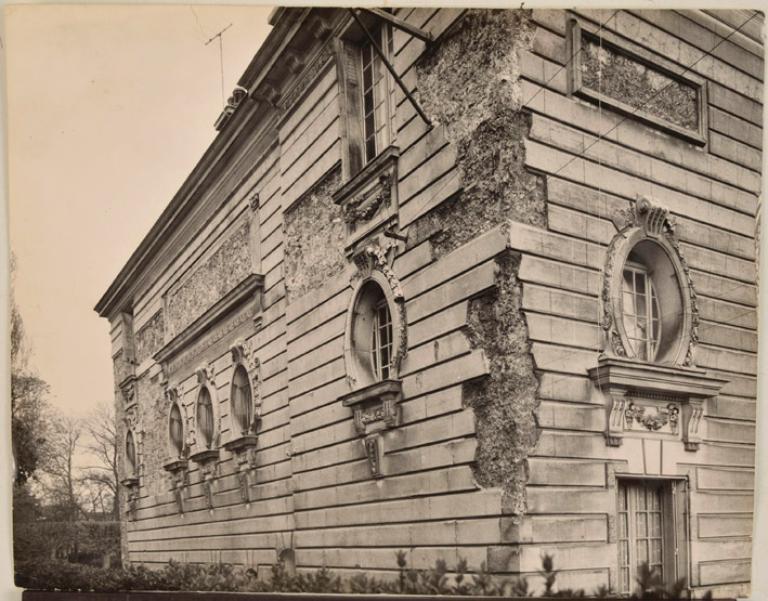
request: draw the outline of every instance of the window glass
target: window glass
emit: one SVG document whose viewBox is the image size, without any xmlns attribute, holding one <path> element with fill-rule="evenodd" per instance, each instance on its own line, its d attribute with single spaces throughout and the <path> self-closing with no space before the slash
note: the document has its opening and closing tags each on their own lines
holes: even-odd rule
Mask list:
<svg viewBox="0 0 768 601">
<path fill-rule="evenodd" d="M 363 131 L 364 163 L 368 163 L 389 144 L 389 113 L 390 91 L 389 79 L 386 68 L 372 44 L 368 42 L 361 47 Z M 379 46 L 386 55 L 391 56 L 392 40 L 391 30 L 387 27 L 383 27 L 379 33 Z"/>
<path fill-rule="evenodd" d="M 171 444 L 177 455 L 181 455 L 183 448 L 183 425 L 181 413 L 177 403 L 174 403 L 170 411 L 169 430 Z"/>
<path fill-rule="evenodd" d="M 248 433 L 252 422 L 253 409 L 252 406 L 252 393 L 248 375 L 245 369 L 242 365 L 238 365 L 233 376 L 231 395 L 232 401 L 232 408 L 234 415 L 236 424 L 239 428 L 242 434 Z"/>
<path fill-rule="evenodd" d="M 644 265 L 629 262 L 624 266 L 622 291 L 623 319 L 626 334 L 635 357 L 639 359 L 651 361 L 656 358 L 661 334 L 661 324 L 658 300 L 653 281 Z"/>
<path fill-rule="evenodd" d="M 126 436 L 126 456 L 128 463 L 128 467 L 131 473 L 135 472 L 136 462 L 136 452 L 134 440 L 132 432 L 129 430 Z"/>
<path fill-rule="evenodd" d="M 661 481 L 643 480 L 627 480 L 620 483 L 618 489 L 618 525 L 619 587 L 621 593 L 630 593 L 642 568 L 646 563 L 651 572 L 665 581 L 667 577 L 666 568 L 674 559 L 669 553 L 665 539 L 669 540 L 669 533 L 665 531 L 667 521 L 672 521 L 672 515 L 665 515 L 665 507 L 671 507 L 669 500 L 671 496 L 670 484 Z"/>
<path fill-rule="evenodd" d="M 197 405 L 197 420 L 200 433 L 206 447 L 210 447 L 212 442 L 213 437 L 214 423 L 213 408 L 210 394 L 207 388 L 203 387 L 199 394 Z"/>
<path fill-rule="evenodd" d="M 386 299 L 382 296 L 374 306 L 373 335 L 373 346 L 372 351 L 374 370 L 377 379 L 381 380 L 390 378 L 392 350 L 392 326 L 390 313 Z"/>
<path fill-rule="evenodd" d="M 356 387 L 365 387 L 380 381 L 397 378 L 396 358 L 398 341 L 397 336 L 397 315 L 393 324 L 392 302 L 387 296 L 381 284 L 372 279 L 363 283 L 355 297 L 352 307 L 352 317 L 349 334 L 349 348 L 345 351 L 351 376 Z"/>
</svg>

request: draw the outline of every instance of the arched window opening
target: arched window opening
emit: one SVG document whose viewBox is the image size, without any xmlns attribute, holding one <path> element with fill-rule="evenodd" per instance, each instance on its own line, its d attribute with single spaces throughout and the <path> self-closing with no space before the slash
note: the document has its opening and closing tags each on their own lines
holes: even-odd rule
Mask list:
<svg viewBox="0 0 768 601">
<path fill-rule="evenodd" d="M 242 435 L 246 435 L 251 431 L 253 420 L 253 400 L 252 391 L 247 371 L 242 365 L 238 365 L 235 369 L 232 381 L 231 394 L 231 404 L 236 426 L 240 431 Z"/>
<path fill-rule="evenodd" d="M 197 402 L 197 422 L 200 435 L 206 448 L 210 448 L 213 442 L 214 426 L 214 418 L 212 401 L 210 393 L 206 387 L 202 387 L 199 394 Z"/>
</svg>

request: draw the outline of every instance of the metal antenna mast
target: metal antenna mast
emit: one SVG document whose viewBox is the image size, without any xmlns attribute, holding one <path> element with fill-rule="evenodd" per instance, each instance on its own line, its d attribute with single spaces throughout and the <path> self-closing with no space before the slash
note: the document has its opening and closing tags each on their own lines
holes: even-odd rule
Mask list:
<svg viewBox="0 0 768 601">
<path fill-rule="evenodd" d="M 226 104 L 225 103 L 224 81 L 223 58 L 223 41 L 222 34 L 229 29 L 233 25 L 231 23 L 221 30 L 205 42 L 205 46 L 209 45 L 213 41 L 218 38 L 219 43 L 220 57 L 220 71 L 221 87 L 222 105 Z"/>
</svg>

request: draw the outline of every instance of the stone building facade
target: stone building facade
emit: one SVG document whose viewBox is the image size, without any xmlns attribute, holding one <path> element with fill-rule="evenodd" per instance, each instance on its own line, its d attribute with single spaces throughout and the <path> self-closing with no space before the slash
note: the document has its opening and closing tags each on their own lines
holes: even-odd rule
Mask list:
<svg viewBox="0 0 768 601">
<path fill-rule="evenodd" d="M 537 590 L 541 554 L 553 554 L 560 586 L 629 590 L 639 565 L 646 560 L 669 581 L 684 577 L 694 592 L 743 593 L 749 589 L 753 503 L 757 350 L 756 213 L 761 183 L 763 16 L 749 11 L 488 11 L 398 8 L 391 12 L 293 8 L 273 12 L 272 28 L 216 123 L 219 134 L 95 308 L 110 321 L 120 433 L 124 551 L 129 562 L 232 562 L 263 571 L 281 558 L 299 570 L 327 566 L 339 573 L 394 574 L 396 550 L 404 550 L 415 568 L 466 558 L 472 568 L 528 576 Z"/>
</svg>

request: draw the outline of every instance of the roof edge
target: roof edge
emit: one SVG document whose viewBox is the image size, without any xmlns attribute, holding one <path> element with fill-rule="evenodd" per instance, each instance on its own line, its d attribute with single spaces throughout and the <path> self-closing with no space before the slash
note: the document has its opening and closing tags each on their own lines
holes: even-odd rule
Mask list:
<svg viewBox="0 0 768 601">
<path fill-rule="evenodd" d="M 227 127 L 218 133 L 155 222 L 93 308 L 102 317 L 109 317 L 125 300 L 124 296 L 127 289 L 129 280 L 144 269 L 152 253 L 162 242 L 162 235 L 186 214 L 186 210 L 196 201 L 195 194 L 211 168 L 241 131 L 237 128 Z M 284 44 L 286 34 L 307 9 L 278 7 L 269 15 L 269 22 L 273 29 L 259 48 L 238 82 L 238 85 L 248 88 L 262 75 L 262 71 L 271 67 L 273 54 Z"/>
</svg>

